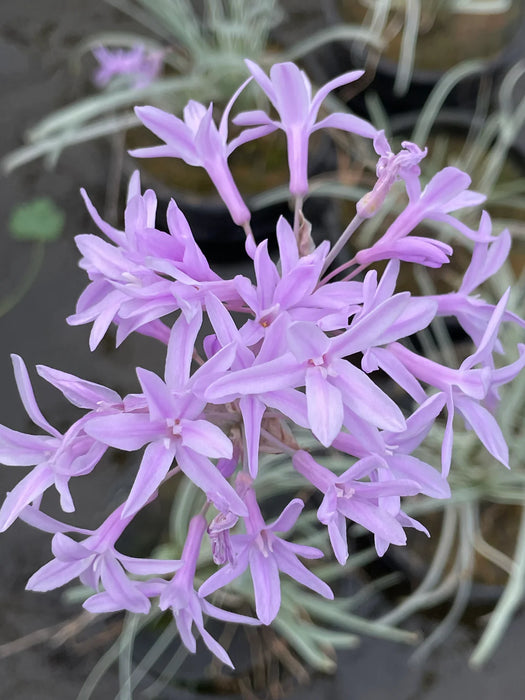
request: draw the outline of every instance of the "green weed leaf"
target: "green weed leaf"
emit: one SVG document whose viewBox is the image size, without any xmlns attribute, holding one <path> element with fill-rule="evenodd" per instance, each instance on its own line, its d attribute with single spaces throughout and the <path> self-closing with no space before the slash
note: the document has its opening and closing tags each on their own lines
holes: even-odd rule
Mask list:
<svg viewBox="0 0 525 700">
<path fill-rule="evenodd" d="M 15 240 L 24 241 L 50 242 L 59 238 L 64 229 L 65 217 L 64 211 L 56 205 L 53 200 L 47 197 L 39 197 L 19 205 L 12 210 L 8 225 L 10 234 Z"/>
</svg>

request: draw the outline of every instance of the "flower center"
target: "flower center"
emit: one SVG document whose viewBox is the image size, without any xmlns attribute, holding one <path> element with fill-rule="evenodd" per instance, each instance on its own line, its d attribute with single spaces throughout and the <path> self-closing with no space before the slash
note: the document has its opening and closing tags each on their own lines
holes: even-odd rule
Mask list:
<svg viewBox="0 0 525 700">
<path fill-rule="evenodd" d="M 271 534 L 266 529 L 262 529 L 259 533 L 255 539 L 255 541 L 261 552 L 265 558 L 268 558 L 273 551 Z"/>
<path fill-rule="evenodd" d="M 259 323 L 263 328 L 267 328 L 278 316 L 281 310 L 280 304 L 278 303 L 262 311 L 259 317 Z"/>
<path fill-rule="evenodd" d="M 123 272 L 122 271 L 121 276 L 129 286 L 143 287 L 142 282 L 136 275 L 135 275 L 129 272 Z"/>
<path fill-rule="evenodd" d="M 355 489 L 349 485 L 345 484 L 337 483 L 335 486 L 337 498 L 343 498 L 348 500 L 352 498 L 355 493 Z"/>
<path fill-rule="evenodd" d="M 170 419 L 172 418 L 166 420 L 167 427 L 172 436 L 177 437 L 181 436 L 182 429 L 180 423 L 180 419 L 176 418 L 177 419 Z"/>
</svg>

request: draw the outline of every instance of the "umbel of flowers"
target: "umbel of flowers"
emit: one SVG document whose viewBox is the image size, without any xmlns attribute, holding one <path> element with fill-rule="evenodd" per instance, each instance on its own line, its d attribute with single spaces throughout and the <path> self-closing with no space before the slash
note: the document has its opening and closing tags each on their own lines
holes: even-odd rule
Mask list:
<svg viewBox="0 0 525 700">
<path fill-rule="evenodd" d="M 254 281 L 242 275 L 225 280 L 213 271 L 196 243 L 182 211 L 173 200 L 167 210 L 168 233 L 155 228 L 156 196 L 151 189 L 142 194 L 138 172 L 130 180 L 123 232 L 103 221 L 85 192 L 81 192 L 91 216 L 103 235 L 85 234 L 75 238 L 90 281 L 68 323 L 92 323 L 90 346 L 94 350 L 112 323 L 116 325 L 119 344 L 133 331 L 154 337 L 167 348 L 164 377 L 137 367 L 139 392 L 121 397 L 114 390 L 41 365 L 37 373 L 86 413 L 62 434 L 39 411 L 23 359 L 13 355 L 15 376 L 23 405 L 41 434 L 28 435 L 0 426 L 0 462 L 34 467 L 6 497 L 0 510 L 0 528 L 5 531 L 17 518 L 52 534 L 53 559 L 29 578 L 28 589 L 47 592 L 77 578 L 94 590 L 83 605 L 90 611 L 148 612 L 152 604 L 172 611 L 184 645 L 195 651 L 194 624 L 209 649 L 227 664 L 232 664 L 225 650 L 205 631 L 204 616 L 251 624 L 270 624 L 279 611 L 281 572 L 328 599 L 334 597 L 330 587 L 300 561 L 323 557 L 321 550 L 286 539 L 305 507 L 301 498 L 292 499 L 273 523 L 266 523 L 256 496 L 260 452 L 286 453 L 306 484 L 321 494 L 317 517 L 327 529 L 335 557 L 343 565 L 348 557 L 347 524 L 354 521 L 373 533 L 378 554 L 406 542 L 405 528 L 426 529 L 402 510 L 401 498 L 421 493 L 440 499 L 449 497 L 447 478 L 451 464 L 454 416 L 460 415 L 492 456 L 508 467 L 508 449 L 494 416 L 499 386 L 512 380 L 525 364 L 525 345 L 518 345 L 516 356 L 496 366 L 493 355 L 502 350 L 497 337 L 502 322 L 525 324 L 506 309 L 509 290 L 494 307 L 473 292 L 503 264 L 511 245 L 508 231 L 493 235 L 489 215 L 483 212 L 478 229 L 467 228 L 452 212 L 481 203 L 484 196 L 469 190 L 470 176 L 454 167 L 445 167 L 422 188 L 419 164 L 427 153 L 408 141 L 394 154 L 384 135 L 365 120 L 339 112 L 319 119 L 320 104 L 332 89 L 359 78 L 359 71 L 342 75 L 313 94 L 307 77 L 292 63 L 275 64 L 268 75 L 249 61 L 249 70 L 273 108 L 270 115 L 261 110 L 237 114 L 238 135 L 229 141 L 228 122 L 237 91 L 217 126 L 210 107 L 190 100 L 181 119 L 153 107 L 137 107 L 138 117 L 164 144 L 133 152 L 136 157 L 172 156 L 206 170 L 236 223 L 246 231 L 246 251 L 254 266 Z M 315 131 L 332 127 L 371 139 L 378 155 L 377 182 L 357 204 L 355 216 L 333 247 L 315 230 L 313 239 L 300 209 L 309 187 L 307 172 L 309 136 Z M 250 213 L 229 170 L 228 157 L 235 148 L 280 128 L 287 139 L 291 197 L 295 204 L 293 225 L 283 218 L 275 222 L 280 262 L 270 259 L 267 240 L 256 245 L 250 227 Z M 192 517 L 180 561 L 123 556 L 114 545 L 138 512 L 154 500 L 167 480 L 180 472 L 206 494 L 206 505 Z M 126 500 L 93 532 L 58 521 L 39 509 L 46 489 L 56 487 L 64 512 L 75 511 L 68 480 L 93 472 L 107 448 L 143 452 L 138 472 Z M 437 269 L 450 261 L 451 245 L 413 231 L 424 220 L 446 223 L 455 235 L 470 239 L 474 254 L 457 292 L 421 298 L 396 288 L 400 260 Z M 447 367 L 412 350 L 402 340 L 428 327 L 437 316 L 454 316 L 472 340 L 473 352 L 457 367 Z M 406 205 L 377 241 L 334 270 L 332 262 L 360 225 L 381 210 L 390 189 L 398 181 L 406 189 Z M 250 618 L 216 607 L 206 598 L 250 570 L 257 617 Z M 440 415 L 447 421 L 440 470 L 412 455 Z M 322 447 L 338 451 L 350 468 L 338 475 L 298 444 L 294 425 L 311 432 Z M 198 557 L 206 537 L 210 540 L 216 571 L 196 590 L 194 582 Z M 409 397 L 410 413 L 404 412 L 376 381 L 379 368 Z M 206 315 L 214 332 L 201 340 L 200 330 Z M 380 277 L 370 264 L 388 261 Z M 176 312 L 171 328 L 164 319 Z"/>
</svg>

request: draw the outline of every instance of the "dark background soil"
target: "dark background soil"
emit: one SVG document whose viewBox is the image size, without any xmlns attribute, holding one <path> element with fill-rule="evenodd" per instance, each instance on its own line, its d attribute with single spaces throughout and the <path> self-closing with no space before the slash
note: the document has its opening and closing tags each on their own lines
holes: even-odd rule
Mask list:
<svg viewBox="0 0 525 700">
<path fill-rule="evenodd" d="M 66 150 L 53 173 L 46 171 L 39 162 L 23 168 L 0 181 L 0 251 L 0 300 L 19 282 L 30 256 L 30 244 L 15 243 L 7 235 L 6 222 L 13 205 L 37 196 L 50 195 L 67 211 L 66 230 L 62 238 L 47 248 L 45 263 L 33 287 L 16 308 L 0 318 L 0 423 L 26 432 L 32 430 L 19 401 L 8 355 L 15 351 L 25 359 L 34 378 L 34 364 L 46 364 L 125 391 L 136 389 L 131 368 L 141 364 L 153 368 L 161 366 L 161 352 L 152 341 L 131 338 L 116 352 L 105 342 L 93 356 L 88 350 L 88 327 L 70 328 L 65 322 L 85 284 L 85 276 L 77 267 L 78 255 L 72 236 L 92 229 L 77 191 L 83 185 L 97 204 L 103 203 L 110 147 L 105 143 L 95 143 Z M 2 100 L 0 113 L 1 155 L 21 144 L 23 133 L 41 116 L 81 94 L 87 77 L 74 78 L 67 68 L 70 48 L 94 31 L 133 25 L 102 0 L 0 0 L 0 85 Z M 340 654 L 338 673 L 333 677 L 318 679 L 309 687 L 298 688 L 293 700 L 458 700 L 468 698 L 521 700 L 525 695 L 525 671 L 522 660 L 525 619 L 520 613 L 490 664 L 481 673 L 470 672 L 466 661 L 479 630 L 463 628 L 423 667 L 408 667 L 409 649 L 394 644 L 365 640 L 358 650 Z M 42 643 L 2 659 L 7 647 L 0 646 L 0 700 L 73 700 L 94 663 L 113 638 L 115 630 L 111 622 L 101 623 L 57 649 L 47 633 Z M 63 601 L 61 591 L 43 595 L 23 591 L 28 577 L 50 558 L 49 536 L 17 523 L 0 537 L 0 645 L 5 645 L 44 627 L 51 627 L 77 616 L 80 609 Z M 96 479 L 84 478 L 74 492 L 85 527 L 96 526 L 114 504 L 124 467 L 109 460 L 96 473 Z M 46 417 L 59 428 L 65 426 L 61 396 L 36 378 L 35 387 Z M 109 673 L 93 696 L 105 700 L 117 696 L 117 674 Z M 21 476 L 17 468 L 0 467 L 0 494 L 10 489 Z M 183 700 L 193 695 L 182 690 L 173 696 Z"/>
</svg>

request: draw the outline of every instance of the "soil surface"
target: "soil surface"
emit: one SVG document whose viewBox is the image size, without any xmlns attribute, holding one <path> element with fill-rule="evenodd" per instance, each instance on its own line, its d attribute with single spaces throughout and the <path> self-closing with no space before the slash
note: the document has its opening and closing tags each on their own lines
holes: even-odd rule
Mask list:
<svg viewBox="0 0 525 700">
<path fill-rule="evenodd" d="M 62 238 L 46 247 L 45 261 L 31 289 L 14 309 L 0 317 L 0 375 L 1 381 L 0 422 L 18 430 L 33 431 L 16 392 L 9 355 L 19 353 L 27 362 L 44 415 L 60 429 L 68 422 L 61 396 L 37 377 L 33 366 L 44 363 L 126 392 L 136 390 L 132 368 L 142 364 L 159 370 L 163 355 L 153 341 L 132 337 L 117 351 L 108 340 L 93 355 L 88 351 L 88 327 L 69 327 L 65 322 L 85 284 L 85 274 L 77 268 L 78 253 L 73 240 L 75 234 L 93 230 L 77 190 L 83 185 L 99 205 L 104 202 L 110 147 L 104 142 L 67 149 L 52 172 L 45 169 L 40 161 L 27 166 L 0 180 L 0 212 L 3 234 L 0 238 L 0 302 L 19 285 L 33 255 L 32 244 L 15 242 L 7 236 L 6 223 L 13 205 L 40 196 L 50 196 L 66 211 L 66 228 Z M 78 630 L 82 622 L 79 605 L 66 602 L 61 591 L 45 595 L 23 591 L 29 575 L 50 559 L 49 536 L 18 522 L 0 537 L 0 700 L 74 700 L 93 665 L 115 637 L 119 620 L 102 620 L 64 641 L 56 635 L 59 625 L 68 621 Z M 81 95 L 87 86 L 86 74 L 74 76 L 68 65 L 71 48 L 95 31 L 136 26 L 103 0 L 2 0 L 0 7 L 0 64 L 2 107 L 0 113 L 1 155 L 21 144 L 24 132 L 41 116 Z M 480 630 L 459 629 L 425 666 L 408 666 L 409 648 L 366 639 L 357 650 L 339 654 L 339 669 L 334 677 L 319 678 L 291 693 L 293 700 L 457 700 L 464 698 L 522 700 L 525 676 L 522 658 L 525 617 L 519 614 L 487 669 L 475 674 L 467 666 L 467 656 Z M 123 465 L 109 459 L 94 480 L 87 477 L 73 487 L 84 527 L 96 526 L 119 499 L 118 486 L 125 479 Z M 118 674 L 110 670 L 92 697 L 101 700 L 110 700 L 118 694 Z M 0 467 L 0 495 L 11 489 L 21 476 L 18 468 Z M 181 690 L 158 698 L 192 698 L 194 694 Z M 146 698 L 140 690 L 133 697 Z"/>
</svg>

